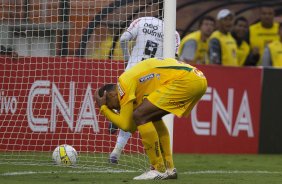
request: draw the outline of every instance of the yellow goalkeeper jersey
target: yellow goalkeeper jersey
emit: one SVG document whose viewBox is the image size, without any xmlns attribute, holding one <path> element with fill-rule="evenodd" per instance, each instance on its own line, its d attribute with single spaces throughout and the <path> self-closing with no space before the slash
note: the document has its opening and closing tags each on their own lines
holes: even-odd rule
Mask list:
<svg viewBox="0 0 282 184">
<path fill-rule="evenodd" d="M 129 70 L 125 72 L 119 77 L 118 84 L 118 88 L 120 103 L 121 106 L 134 99 L 135 101 L 135 107 L 139 105 L 143 102 L 141 101 L 145 98 L 156 89 L 163 85 L 180 77 L 189 71 L 192 71 L 195 67 L 185 63 L 183 63 L 171 58 L 163 59 L 152 58 L 143 61 L 139 63 L 135 66 Z"/>
<path fill-rule="evenodd" d="M 126 131 L 134 132 L 136 130 L 136 126 L 133 120 L 133 112 L 142 102 L 144 98 L 145 98 L 157 107 L 175 115 L 179 117 L 185 116 L 187 117 L 195 105 L 200 99 L 205 92 L 207 87 L 207 81 L 202 72 L 198 70 L 194 67 L 188 64 L 183 63 L 171 58 L 163 59 L 150 58 L 139 63 L 123 73 L 118 79 L 117 88 L 120 107 L 120 114 L 115 113 L 104 104 L 101 108 L 101 112 L 111 121 L 120 128 Z"/>
</svg>

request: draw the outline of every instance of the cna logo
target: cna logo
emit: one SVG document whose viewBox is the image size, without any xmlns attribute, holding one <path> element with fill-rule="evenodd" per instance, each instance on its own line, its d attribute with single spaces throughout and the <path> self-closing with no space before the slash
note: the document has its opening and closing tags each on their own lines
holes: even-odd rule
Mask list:
<svg viewBox="0 0 282 184">
<path fill-rule="evenodd" d="M 205 96 L 204 94 L 200 101 L 204 101 L 212 103 L 211 116 L 211 121 L 199 121 L 197 114 L 198 109 L 197 108 L 197 104 L 194 108 L 191 113 L 192 129 L 196 135 L 205 135 L 217 136 L 218 124 L 220 118 L 226 130 L 229 135 L 234 137 L 238 137 L 240 131 L 246 132 L 248 137 L 254 137 L 253 122 L 252 123 L 251 113 L 248 96 L 248 92 L 245 90 L 240 98 L 241 98 L 239 109 L 237 114 L 234 114 L 236 117 L 234 122 L 232 122 L 233 118 L 234 109 L 234 89 L 229 87 L 228 91 L 228 95 L 227 105 L 223 104 L 219 94 L 215 88 L 208 87 Z M 238 100 L 238 95 L 235 100 Z"/>
<path fill-rule="evenodd" d="M 82 128 L 87 125 L 92 127 L 94 132 L 99 132 L 99 128 L 95 108 L 93 98 L 91 85 L 89 83 L 86 90 L 84 95 L 84 99 L 78 111 L 78 117 L 75 124 L 74 116 L 75 100 L 75 82 L 70 82 L 68 100 L 68 104 L 64 99 L 60 92 L 55 83 L 51 83 L 50 81 L 46 80 L 36 80 L 32 85 L 29 92 L 26 112 L 28 120 L 28 125 L 32 131 L 37 132 L 48 132 L 48 128 L 51 132 L 55 132 L 57 124 L 57 110 L 62 115 L 69 128 L 73 132 L 81 132 Z M 41 95 L 45 96 L 50 94 L 52 98 L 51 105 L 51 114 L 50 119 L 46 118 L 46 114 L 38 115 L 35 116 L 34 113 L 36 106 L 43 102 L 37 102 L 34 98 Z"/>
</svg>

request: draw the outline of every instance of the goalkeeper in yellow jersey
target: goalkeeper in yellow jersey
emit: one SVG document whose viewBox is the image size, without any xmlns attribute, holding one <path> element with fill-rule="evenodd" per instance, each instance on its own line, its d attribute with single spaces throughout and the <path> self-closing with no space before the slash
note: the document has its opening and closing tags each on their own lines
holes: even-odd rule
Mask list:
<svg viewBox="0 0 282 184">
<path fill-rule="evenodd" d="M 177 174 L 174 165 L 170 145 L 169 133 L 165 125 L 162 120 L 163 116 L 170 113 L 177 115 L 178 117 L 187 116 L 195 105 L 200 99 L 205 92 L 207 87 L 207 82 L 202 72 L 188 64 L 170 58 L 164 59 L 152 58 L 143 61 L 137 64 L 122 74 L 119 78 L 117 84 L 106 84 L 95 92 L 95 100 L 99 107 L 102 114 L 122 130 L 133 132 L 138 130 L 141 136 L 143 145 L 153 169 L 134 178 L 136 180 L 164 179 L 177 178 Z M 115 113 L 113 109 L 119 110 L 119 114 Z"/>
</svg>

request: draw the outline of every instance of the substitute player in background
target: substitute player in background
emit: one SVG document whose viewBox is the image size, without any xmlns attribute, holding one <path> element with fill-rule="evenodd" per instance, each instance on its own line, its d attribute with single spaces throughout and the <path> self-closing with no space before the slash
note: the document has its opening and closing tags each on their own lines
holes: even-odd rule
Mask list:
<svg viewBox="0 0 282 184">
<path fill-rule="evenodd" d="M 136 180 L 165 179 L 176 179 L 177 175 L 174 166 L 170 144 L 169 133 L 162 119 L 164 115 L 171 113 L 180 117 L 184 116 L 187 117 L 195 105 L 200 99 L 205 92 L 207 87 L 207 82 L 202 72 L 188 64 L 183 63 L 171 58 L 162 59 L 152 58 L 143 61 L 137 64 L 122 74 L 119 78 L 117 84 L 107 84 L 95 92 L 95 101 L 100 108 L 100 112 L 121 129 L 125 131 L 135 132 L 138 128 L 142 141 L 143 145 L 150 162 L 152 169 L 134 178 Z M 119 113 L 112 112 L 112 109 L 117 109 Z"/>
<path fill-rule="evenodd" d="M 141 61 L 150 58 L 159 57 L 163 57 L 163 36 L 164 38 L 163 29 L 163 21 L 161 18 L 151 17 L 141 17 L 132 22 L 126 31 L 122 35 L 120 39 L 121 48 L 123 49 L 124 59 L 127 64 L 125 69 L 127 70 Z M 122 151 L 131 135 L 131 133 L 120 130 L 114 150 L 110 153 L 109 162 L 113 163 L 117 163 Z M 180 42 L 180 37 L 177 31 L 175 34 L 176 41 L 176 45 L 175 52 L 177 56 L 177 52 Z M 135 39 L 135 44 L 130 54 L 128 46 L 128 42 Z"/>
<path fill-rule="evenodd" d="M 213 32 L 209 39 L 208 47 L 208 51 L 209 59 L 210 64 L 216 64 L 224 66 L 239 66 L 237 56 L 237 47 L 235 39 L 232 37 L 231 33 L 232 25 L 234 17 L 233 13 L 228 9 L 223 9 L 218 12 L 217 16 L 218 30 Z"/>
<path fill-rule="evenodd" d="M 245 39 L 249 26 L 248 20 L 245 17 L 241 16 L 235 19 L 231 33 L 232 37 L 235 39 L 237 47 L 237 53 L 236 51 L 237 57 L 237 61 L 239 66 L 243 66 L 254 65 L 251 63 L 257 63 L 257 62 L 259 58 L 259 54 L 254 52 L 251 52 L 250 47 L 250 46 Z"/>
<path fill-rule="evenodd" d="M 278 23 L 274 21 L 275 15 L 275 11 L 273 7 L 269 6 L 264 6 L 260 8 L 260 21 L 250 26 L 249 30 L 249 34 L 247 40 L 249 41 L 251 49 L 252 52 L 258 55 L 259 59 L 253 63 L 249 63 L 249 65 L 254 65 L 254 66 L 258 65 L 262 65 L 262 58 L 265 47 L 270 43 L 274 41 L 279 41 L 279 34 L 278 36 L 279 25 Z"/>
<path fill-rule="evenodd" d="M 182 39 L 180 43 L 179 50 L 179 59 L 186 62 L 186 63 L 193 64 L 207 64 L 208 44 L 208 39 L 215 29 L 215 20 L 213 17 L 209 16 L 204 16 L 199 22 L 199 30 L 193 32 L 189 34 Z"/>
</svg>

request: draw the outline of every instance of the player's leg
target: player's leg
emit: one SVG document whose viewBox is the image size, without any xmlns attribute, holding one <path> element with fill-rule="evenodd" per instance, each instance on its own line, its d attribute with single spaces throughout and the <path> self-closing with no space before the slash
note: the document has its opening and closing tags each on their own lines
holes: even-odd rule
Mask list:
<svg viewBox="0 0 282 184">
<path fill-rule="evenodd" d="M 162 118 L 161 117 L 169 113 L 157 107 L 150 102 L 146 99 L 145 98 L 141 105 L 136 108 L 133 114 L 133 117 L 138 129 L 141 136 L 143 145 L 147 155 L 149 157 L 150 163 L 153 167 L 156 170 L 152 170 L 139 176 L 134 178 L 135 179 L 139 180 L 148 179 L 164 179 L 167 177 L 165 164 L 161 153 L 159 137 L 155 127 L 153 123 L 153 121 L 158 121 Z"/>
<path fill-rule="evenodd" d="M 153 122 L 153 123 L 158 134 L 160 142 L 162 154 L 166 168 L 170 168 L 172 169 L 174 168 L 174 164 L 172 158 L 172 153 L 170 147 L 170 139 L 168 130 L 166 126 L 162 120 L 160 120 Z"/>
<path fill-rule="evenodd" d="M 175 168 L 174 165 L 172 154 L 169 132 L 163 120 L 159 120 L 154 122 L 153 123 L 158 133 L 159 138 L 161 147 L 162 154 L 164 161 L 169 177 L 169 179 L 177 179 L 177 173 Z"/>
<path fill-rule="evenodd" d="M 164 164 L 162 156 L 160 156 L 159 151 L 160 151 L 159 146 L 160 146 L 158 134 L 155 127 L 152 122 L 161 120 L 161 117 L 169 113 L 172 113 L 180 117 L 188 115 L 194 106 L 197 102 L 202 96 L 205 92 L 207 87 L 207 82 L 203 75 L 199 72 L 192 72 L 194 73 L 189 73 L 181 78 L 170 82 L 151 93 L 137 108 L 134 112 L 133 115 L 134 120 L 141 136 L 144 147 L 152 165 L 159 171 L 163 171 Z"/>
<path fill-rule="evenodd" d="M 130 132 L 126 132 L 120 129 L 119 132 L 116 143 L 114 150 L 112 151 L 109 157 L 109 161 L 110 163 L 114 163 L 117 164 L 121 154 L 131 135 L 131 133 Z"/>
</svg>

